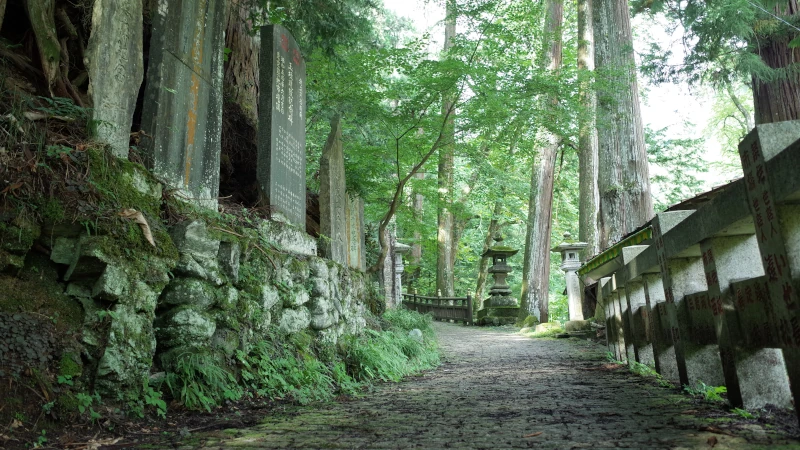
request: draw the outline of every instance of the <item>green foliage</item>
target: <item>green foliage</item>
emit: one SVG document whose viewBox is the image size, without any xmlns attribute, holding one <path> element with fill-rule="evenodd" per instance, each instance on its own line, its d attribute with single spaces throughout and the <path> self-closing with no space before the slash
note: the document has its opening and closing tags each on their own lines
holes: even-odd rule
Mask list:
<svg viewBox="0 0 800 450">
<path fill-rule="evenodd" d="M 389 325 L 384 331 L 367 330 L 365 336 L 348 338 L 340 341 L 340 349 L 349 371 L 355 379 L 362 381 L 398 381 L 409 374 L 434 367 L 439 364 L 439 358 L 433 338 L 432 317 L 399 308 L 388 310 L 383 317 Z M 423 332 L 423 341 L 419 342 L 409 336 L 408 332 L 415 327 Z"/>
<path fill-rule="evenodd" d="M 337 346 L 319 343 L 308 332 L 284 336 L 273 330 L 262 340 L 252 345 L 248 351 L 236 350 L 235 361 L 237 365 L 236 376 L 222 367 L 215 357 L 202 352 L 181 354 L 171 364 L 164 381 L 170 394 L 190 409 L 210 410 L 224 400 L 236 400 L 246 395 L 275 399 L 287 399 L 303 404 L 331 400 L 337 395 L 357 395 L 366 384 L 375 381 L 398 381 L 403 377 L 435 366 L 439 361 L 431 317 L 405 310 L 393 309 L 385 313 L 381 320 L 385 328 L 381 331 L 368 329 L 362 336 L 351 336 L 340 339 Z M 143 402 L 129 402 L 132 412 L 142 416 L 143 406 L 154 405 L 162 418 L 167 406 L 158 393 L 146 384 L 143 389 Z M 424 339 L 420 343 L 409 336 L 408 331 L 415 328 L 422 330 Z"/>
<path fill-rule="evenodd" d="M 651 182 L 654 207 L 656 211 L 662 211 L 671 205 L 695 195 L 704 190 L 705 187 L 701 177 L 708 172 L 707 164 L 702 158 L 705 142 L 703 138 L 667 138 L 667 127 L 656 131 L 646 127 L 645 132 L 645 137 L 648 153 L 648 158 L 651 168 Z M 685 128 L 692 129 L 691 124 L 684 124 Z"/>
<path fill-rule="evenodd" d="M 690 395 L 697 397 L 701 397 L 708 401 L 723 401 L 721 394 L 727 393 L 727 388 L 724 386 L 710 386 L 699 380 L 695 387 L 684 385 L 683 390 Z"/>
<path fill-rule="evenodd" d="M 654 368 L 644 364 L 634 361 L 629 361 L 629 367 L 630 371 L 635 374 L 644 377 L 650 377 L 655 378 L 658 383 L 661 387 L 674 388 L 673 384 L 662 377 Z"/>
<path fill-rule="evenodd" d="M 757 419 L 758 415 L 757 414 L 753 414 L 744 409 L 738 408 L 732 408 L 731 412 L 744 419 Z"/>
<path fill-rule="evenodd" d="M 656 82 L 676 81 L 687 81 L 691 83 L 709 83 L 718 87 L 752 77 L 767 82 L 796 76 L 796 69 L 792 67 L 773 69 L 760 58 L 761 50 L 777 43 L 788 43 L 798 36 L 796 12 L 775 8 L 778 4 L 770 0 L 731 0 L 723 2 L 683 2 L 675 0 L 636 0 L 631 3 L 634 11 L 643 12 L 656 16 L 662 14 L 670 21 L 668 32 L 683 34 L 676 39 L 684 45 L 683 65 L 672 62 L 673 51 L 652 43 L 649 52 L 643 56 L 643 71 Z"/>
<path fill-rule="evenodd" d="M 165 378 L 165 384 L 174 398 L 179 399 L 188 409 L 204 409 L 208 411 L 223 400 L 237 400 L 242 397 L 243 393 L 234 376 L 223 368 L 212 355 L 199 351 L 195 353 L 186 352 L 177 356 Z"/>
</svg>

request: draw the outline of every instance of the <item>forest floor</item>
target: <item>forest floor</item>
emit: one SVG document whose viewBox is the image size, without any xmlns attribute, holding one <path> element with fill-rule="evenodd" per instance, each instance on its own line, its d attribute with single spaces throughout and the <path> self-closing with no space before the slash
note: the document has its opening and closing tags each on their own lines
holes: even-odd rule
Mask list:
<svg viewBox="0 0 800 450">
<path fill-rule="evenodd" d="M 509 328 L 476 328 L 435 322 L 443 355 L 443 364 L 436 369 L 400 383 L 382 383 L 357 399 L 343 398 L 331 403 L 301 406 L 280 402 L 260 405 L 239 402 L 208 413 L 169 413 L 167 420 L 133 423 L 97 433 L 80 425 L 47 442 L 56 448 L 89 449 L 148 448 L 215 449 L 262 448 L 545 448 L 552 449 L 593 448 L 703 449 L 800 448 L 800 427 L 791 411 L 775 409 L 759 411 L 757 418 L 745 419 L 729 411 L 723 402 L 708 401 L 686 395 L 676 388 L 661 386 L 655 378 L 632 374 L 625 366 L 607 362 L 605 346 L 586 339 L 533 339 L 521 336 Z"/>
</svg>

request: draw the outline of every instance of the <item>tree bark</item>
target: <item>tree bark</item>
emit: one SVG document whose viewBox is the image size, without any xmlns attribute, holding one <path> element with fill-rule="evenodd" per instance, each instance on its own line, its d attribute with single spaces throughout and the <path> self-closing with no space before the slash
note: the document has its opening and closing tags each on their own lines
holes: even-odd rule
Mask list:
<svg viewBox="0 0 800 450">
<path fill-rule="evenodd" d="M 769 36 L 765 39 L 756 40 L 758 47 L 756 51 L 766 65 L 774 69 L 784 69 L 785 73 L 775 80 L 770 82 L 759 80 L 754 76 L 752 81 L 754 97 L 755 123 L 759 124 L 800 119 L 800 73 L 791 68 L 800 61 L 800 48 L 790 48 L 789 45 L 794 33 L 776 33 L 778 36 Z M 791 0 L 781 5 L 776 6 L 774 11 L 776 15 L 784 17 L 790 23 L 796 23 L 799 8 L 797 0 Z"/>
<path fill-rule="evenodd" d="M 0 30 L 2 29 L 2 25 L 4 20 L 5 9 L 6 11 L 7 0 L 0 0 Z"/>
<path fill-rule="evenodd" d="M 59 66 L 61 59 L 61 46 L 56 32 L 54 11 L 55 0 L 26 0 L 26 8 L 37 45 L 43 72 L 45 76 L 51 96 L 53 95 L 53 90 L 60 74 L 59 70 Z"/>
<path fill-rule="evenodd" d="M 598 76 L 604 80 L 597 91 L 598 111 L 597 118 L 599 166 L 598 183 L 600 198 L 600 248 L 605 249 L 653 217 L 653 208 L 650 190 L 649 171 L 646 154 L 634 57 L 628 4 L 626 0 L 594 0 L 592 6 L 595 53 L 595 65 Z"/>
<path fill-rule="evenodd" d="M 519 316 L 521 320 L 530 315 L 534 315 L 542 322 L 548 322 L 550 258 L 550 240 L 555 163 L 559 140 L 553 132 L 542 127 L 540 135 L 544 144 L 534 159 L 531 175 L 527 232 L 524 252 L 523 275 Z M 562 40 L 561 33 L 563 18 L 563 0 L 548 0 L 545 27 L 543 51 L 539 63 L 542 68 L 554 74 L 558 71 L 562 63 Z M 543 99 L 543 111 L 547 114 L 559 101 L 553 94 Z"/>
<path fill-rule="evenodd" d="M 259 54 L 260 42 L 259 35 L 252 33 L 252 24 L 250 18 L 250 0 L 230 0 L 227 4 L 226 18 L 225 45 L 230 51 L 224 65 L 225 94 L 228 100 L 239 105 L 248 120 L 252 121 L 253 126 L 258 123 L 257 112 L 259 85 Z"/>
<path fill-rule="evenodd" d="M 455 126 L 452 113 L 445 125 L 445 132 L 449 143 L 439 149 L 438 178 L 438 222 L 437 245 L 437 289 L 444 296 L 450 297 L 454 296 L 454 285 L 453 254 L 455 250 L 454 245 L 454 219 L 452 210 L 454 178 L 453 172 L 455 140 Z M 446 4 L 445 35 L 443 57 L 447 58 L 447 52 L 452 47 L 456 29 L 456 19 L 455 0 L 448 0 Z M 444 93 L 442 111 L 452 110 L 452 105 L 455 101 L 451 93 Z"/>
<path fill-rule="evenodd" d="M 599 253 L 598 226 L 599 199 L 598 182 L 598 146 L 596 124 L 596 97 L 593 84 L 594 58 L 593 31 L 591 9 L 593 0 L 578 0 L 578 34 L 577 63 L 579 71 L 579 92 L 580 102 L 583 109 L 579 118 L 579 140 L 578 144 L 579 166 L 579 240 L 588 244 L 583 253 L 585 261 Z"/>
</svg>

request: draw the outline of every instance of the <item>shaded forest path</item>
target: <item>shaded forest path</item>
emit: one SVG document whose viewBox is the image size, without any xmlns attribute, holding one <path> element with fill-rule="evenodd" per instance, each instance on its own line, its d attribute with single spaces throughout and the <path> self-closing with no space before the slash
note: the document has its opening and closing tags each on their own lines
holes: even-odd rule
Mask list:
<svg viewBox="0 0 800 450">
<path fill-rule="evenodd" d="M 381 385 L 361 399 L 315 407 L 299 407 L 281 415 L 268 417 L 262 424 L 250 428 L 226 430 L 194 436 L 190 445 L 186 440 L 182 448 L 228 449 L 233 448 L 530 448 L 755 448 L 800 448 L 800 442 L 786 438 L 757 422 L 740 420 L 708 402 L 696 401 L 674 389 L 664 388 L 605 361 L 605 347 L 589 341 L 567 340 L 537 340 L 502 331 L 435 323 L 445 358 L 442 367 L 402 383 Z"/>
</svg>

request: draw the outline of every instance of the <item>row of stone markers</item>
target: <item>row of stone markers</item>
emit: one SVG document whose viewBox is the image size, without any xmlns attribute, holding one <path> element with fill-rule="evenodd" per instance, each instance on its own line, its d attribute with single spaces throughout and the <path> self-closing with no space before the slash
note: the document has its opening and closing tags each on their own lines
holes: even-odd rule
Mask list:
<svg viewBox="0 0 800 450">
<path fill-rule="evenodd" d="M 224 5 L 223 0 L 158 0 L 153 4 L 151 40 L 144 89 L 141 149 L 149 169 L 181 197 L 202 206 L 216 209 L 219 192 L 222 116 L 223 105 Z M 306 225 L 306 116 L 305 63 L 297 43 L 284 27 L 273 25 L 261 28 L 258 153 L 251 156 L 257 171 L 260 203 L 270 206 L 274 218 L 304 230 Z M 128 158 L 130 133 L 137 98 L 143 79 L 142 0 L 97 1 L 94 5 L 92 33 L 87 54 L 96 138 L 107 143 L 115 155 L 122 158 Z M 322 161 L 321 205 L 322 255 L 345 266 L 365 271 L 363 201 L 346 195 L 340 126 L 337 118 Z"/>
<path fill-rule="evenodd" d="M 731 406 L 757 409 L 769 404 L 785 407 L 800 407 L 800 302 L 797 295 L 800 279 L 800 179 L 800 121 L 757 125 L 738 147 L 745 177 L 718 190 L 695 209 L 659 213 L 646 227 L 585 264 L 579 272 L 586 284 L 597 281 L 598 315 L 605 317 L 609 350 L 620 360 L 634 361 L 652 366 L 665 378 L 682 385 L 694 386 L 698 383 L 726 387 Z"/>
</svg>

